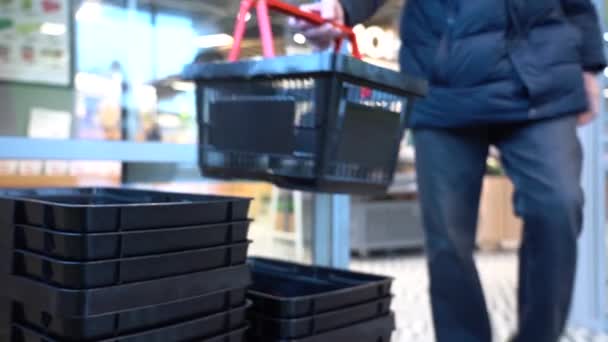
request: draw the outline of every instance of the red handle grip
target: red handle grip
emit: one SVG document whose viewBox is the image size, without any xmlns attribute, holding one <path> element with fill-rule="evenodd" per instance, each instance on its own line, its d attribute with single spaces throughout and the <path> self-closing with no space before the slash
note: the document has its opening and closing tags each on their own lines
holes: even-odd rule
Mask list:
<svg viewBox="0 0 608 342">
<path fill-rule="evenodd" d="M 228 60 L 231 61 L 237 61 L 240 55 L 241 45 L 246 29 L 246 16 L 255 4 L 256 5 L 260 34 L 265 58 L 274 57 L 274 42 L 268 12 L 269 9 L 303 20 L 316 25 L 331 24 L 336 28 L 343 33 L 346 38 L 350 40 L 352 47 L 352 52 L 354 57 L 360 59 L 361 56 L 357 42 L 356 36 L 352 28 L 337 22 L 329 21 L 323 18 L 318 14 L 302 10 L 295 6 L 283 2 L 279 0 L 242 0 L 234 31 L 234 42 Z M 337 53 L 340 51 L 344 37 L 340 37 L 336 39 L 335 49 Z"/>
</svg>

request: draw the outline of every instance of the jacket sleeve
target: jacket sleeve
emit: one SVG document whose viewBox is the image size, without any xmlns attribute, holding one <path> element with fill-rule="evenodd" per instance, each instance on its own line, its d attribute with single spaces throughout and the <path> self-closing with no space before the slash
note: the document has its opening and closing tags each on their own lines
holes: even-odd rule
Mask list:
<svg viewBox="0 0 608 342">
<path fill-rule="evenodd" d="M 340 0 L 345 12 L 346 17 L 346 21 L 348 25 L 352 26 L 362 22 L 374 15 L 377 10 L 384 4 L 386 0 Z"/>
<path fill-rule="evenodd" d="M 562 6 L 565 14 L 572 24 L 579 28 L 582 34 L 581 59 L 583 67 L 586 71 L 592 71 L 597 72 L 606 67 L 606 62 L 605 58 L 603 40 L 597 12 L 591 0 L 562 0 Z"/>
</svg>

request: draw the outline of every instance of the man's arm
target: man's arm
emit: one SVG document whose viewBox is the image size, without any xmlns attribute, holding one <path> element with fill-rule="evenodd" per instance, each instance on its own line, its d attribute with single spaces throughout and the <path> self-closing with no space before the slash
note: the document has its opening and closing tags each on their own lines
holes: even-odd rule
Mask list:
<svg viewBox="0 0 608 342">
<path fill-rule="evenodd" d="M 606 66 L 606 62 L 604 52 L 603 40 L 599 23 L 597 12 L 591 0 L 562 0 L 562 6 L 566 16 L 574 26 L 580 29 L 582 36 L 582 46 L 580 51 L 582 64 L 585 71 L 596 72 L 600 71 Z"/>
<path fill-rule="evenodd" d="M 344 9 L 346 19 L 346 23 L 351 26 L 355 25 L 364 21 L 374 15 L 377 10 L 384 4 L 386 0 L 340 0 L 341 3 Z"/>
</svg>

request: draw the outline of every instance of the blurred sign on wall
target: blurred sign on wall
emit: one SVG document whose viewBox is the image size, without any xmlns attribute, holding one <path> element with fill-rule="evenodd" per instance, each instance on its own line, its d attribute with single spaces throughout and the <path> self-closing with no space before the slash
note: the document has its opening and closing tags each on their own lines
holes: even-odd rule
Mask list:
<svg viewBox="0 0 608 342">
<path fill-rule="evenodd" d="M 69 0 L 0 0 L 0 80 L 33 83 L 68 86 L 71 82 L 70 19 Z"/>
</svg>

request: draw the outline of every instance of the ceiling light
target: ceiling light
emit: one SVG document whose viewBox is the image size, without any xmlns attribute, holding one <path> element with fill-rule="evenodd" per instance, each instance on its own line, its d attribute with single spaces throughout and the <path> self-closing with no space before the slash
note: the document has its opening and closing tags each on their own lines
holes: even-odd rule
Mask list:
<svg viewBox="0 0 608 342">
<path fill-rule="evenodd" d="M 172 88 L 177 91 L 186 92 L 188 92 L 195 91 L 196 87 L 194 83 L 190 82 L 180 81 L 175 81 L 171 83 L 171 88 Z"/>
<path fill-rule="evenodd" d="M 229 46 L 233 44 L 234 40 L 232 36 L 224 33 L 220 34 L 204 35 L 196 38 L 196 46 L 202 49 Z"/>
<path fill-rule="evenodd" d="M 301 45 L 306 43 L 307 39 L 302 33 L 295 33 L 293 37 L 294 42 Z"/>
<path fill-rule="evenodd" d="M 166 114 L 161 113 L 157 117 L 156 121 L 159 126 L 163 128 L 175 129 L 180 127 L 182 126 L 182 122 L 179 116 L 174 115 L 170 114 Z"/>
<path fill-rule="evenodd" d="M 46 22 L 40 26 L 40 33 L 47 35 L 56 36 L 60 36 L 65 34 L 67 30 L 67 29 L 66 25 L 58 23 L 54 23 Z"/>
<path fill-rule="evenodd" d="M 134 89 L 133 93 L 136 104 L 140 111 L 145 112 L 152 112 L 156 111 L 158 99 L 156 88 L 154 86 L 145 84 L 141 84 L 137 85 L 134 85 L 133 89 Z"/>
<path fill-rule="evenodd" d="M 79 8 L 76 13 L 76 19 L 79 21 L 93 21 L 100 18 L 102 14 L 103 10 L 102 6 L 100 2 L 95 0 L 87 0 Z"/>
</svg>

